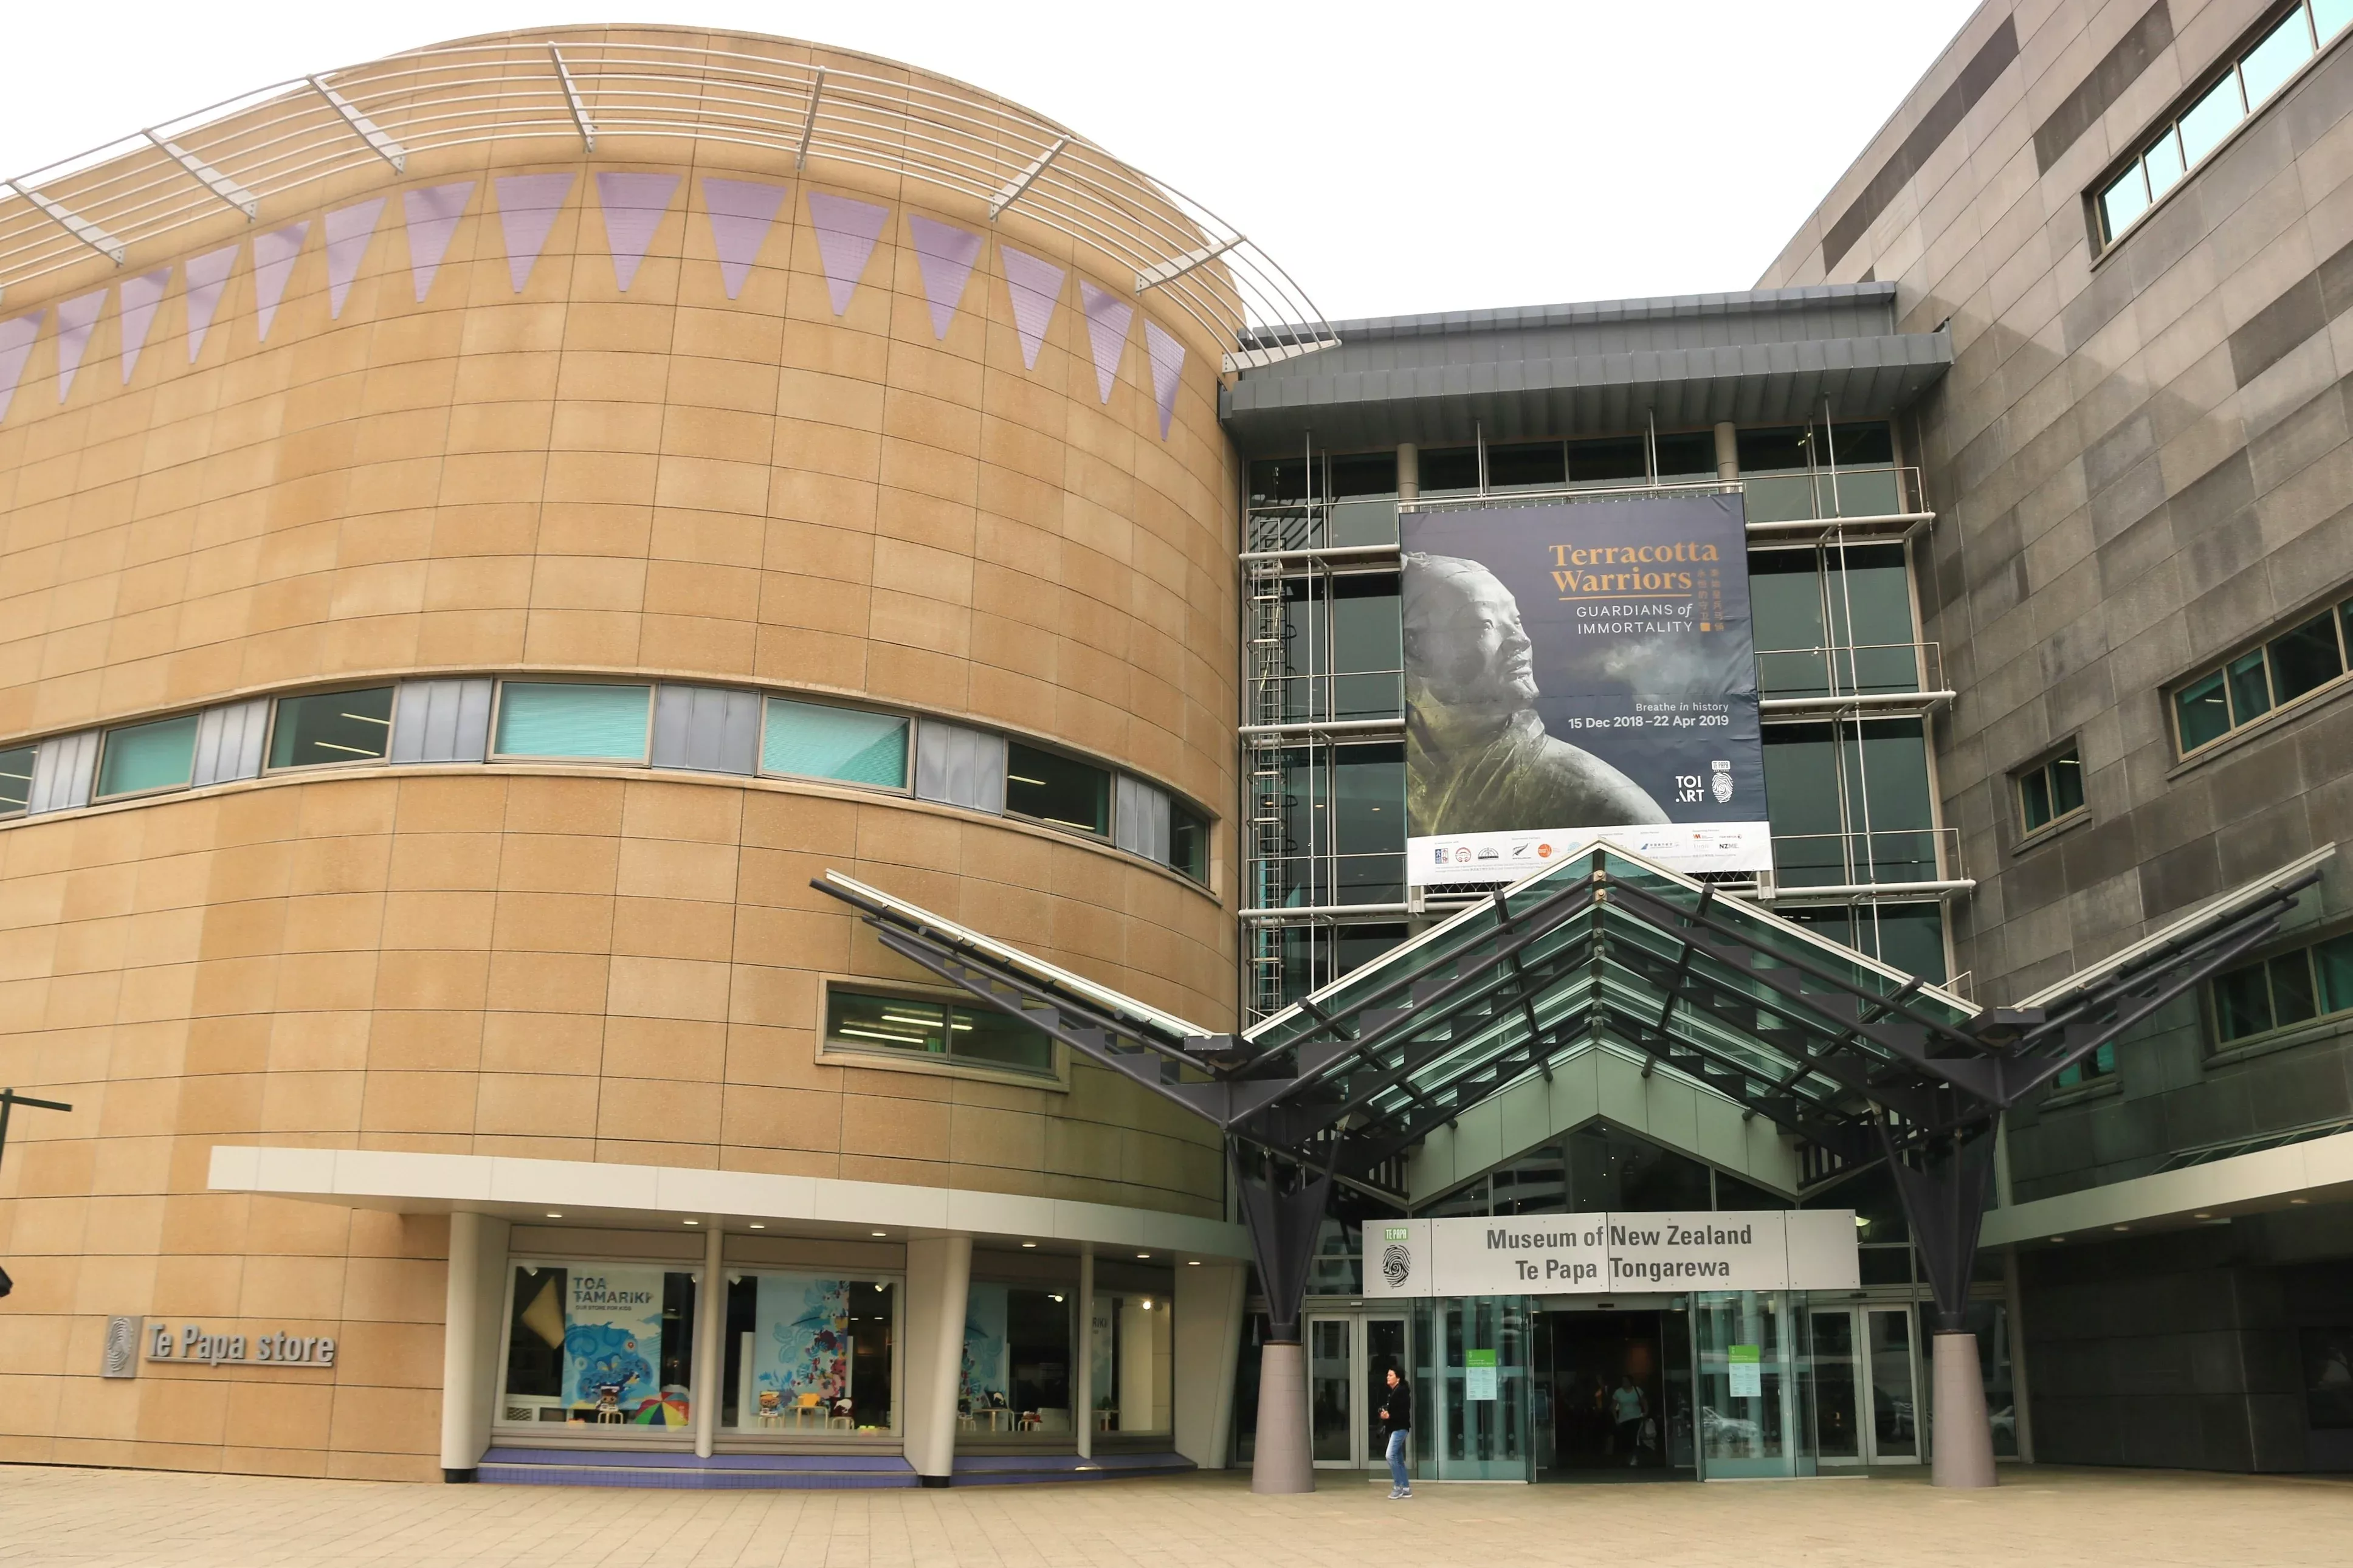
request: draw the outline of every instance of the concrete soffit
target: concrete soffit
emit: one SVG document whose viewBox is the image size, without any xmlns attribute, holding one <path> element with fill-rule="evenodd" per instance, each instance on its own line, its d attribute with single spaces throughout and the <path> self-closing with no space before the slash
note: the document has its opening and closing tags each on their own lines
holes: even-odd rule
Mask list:
<svg viewBox="0 0 2353 1568">
<path fill-rule="evenodd" d="M 1407 1163 L 1407 1192 L 1416 1205 L 1548 1140 L 1598 1120 L 1793 1199 L 1800 1184 L 1797 1145 L 1765 1118 L 1747 1116 L 1739 1104 L 1710 1088 L 1672 1072 L 1644 1072 L 1642 1060 L 1601 1044 L 1588 1044 L 1554 1062 L 1549 1077 L 1535 1074 L 1465 1110 L 1451 1126 L 1434 1129 Z"/>
</svg>

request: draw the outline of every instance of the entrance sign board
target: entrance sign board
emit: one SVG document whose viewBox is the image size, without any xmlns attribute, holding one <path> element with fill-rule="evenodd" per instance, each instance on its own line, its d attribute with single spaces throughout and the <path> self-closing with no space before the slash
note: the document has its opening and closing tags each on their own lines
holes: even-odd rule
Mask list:
<svg viewBox="0 0 2353 1568">
<path fill-rule="evenodd" d="M 1606 1295 L 1628 1291 L 1852 1289 L 1860 1284 L 1854 1215 L 1851 1210 L 1715 1212 L 1630 1212 L 1368 1222 L 1366 1228 L 1365 1296 L 1376 1299 L 1498 1295 Z"/>
</svg>

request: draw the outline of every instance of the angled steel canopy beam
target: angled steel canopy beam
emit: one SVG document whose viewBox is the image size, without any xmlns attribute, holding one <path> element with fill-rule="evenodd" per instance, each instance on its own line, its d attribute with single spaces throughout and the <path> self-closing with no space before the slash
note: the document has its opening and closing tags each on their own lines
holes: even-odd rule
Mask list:
<svg viewBox="0 0 2353 1568">
<path fill-rule="evenodd" d="M 827 75 L 825 68 L 818 68 L 813 73 L 803 125 L 796 152 L 795 167 L 797 174 L 805 169 L 813 137 L 815 124 Z"/>
<path fill-rule="evenodd" d="M 1057 157 L 1070 143 L 1070 138 L 1065 136 L 1057 139 L 1053 144 L 992 197 L 988 212 L 988 219 L 994 223 L 1003 211 L 1024 195 Z"/>
<path fill-rule="evenodd" d="M 353 103 L 317 76 L 310 76 L 307 80 L 372 150 L 392 165 L 396 171 L 405 173 L 406 154 L 405 148 L 386 134 Z"/>
<path fill-rule="evenodd" d="M 1223 355 L 1223 370 L 1228 374 L 1265 367 L 1306 354 L 1339 346 L 1342 340 L 1335 334 L 1317 338 L 1255 348 L 1229 351 Z"/>
<path fill-rule="evenodd" d="M 1218 244 L 1198 248 L 1137 274 L 1134 291 L 1139 295 L 1153 288 L 1170 282 L 1205 265 L 1244 243 L 1246 237 L 1238 234 Z"/>
<path fill-rule="evenodd" d="M 596 145 L 596 129 L 568 67 L 556 43 L 548 44 L 548 52 L 572 118 L 588 153 L 594 153 Z"/>
<path fill-rule="evenodd" d="M 243 212 L 249 221 L 258 216 L 258 198 L 244 187 L 178 144 L 148 129 L 142 132 L 145 137 L 219 199 Z"/>
<path fill-rule="evenodd" d="M 9 187 L 83 244 L 120 266 L 125 261 L 126 250 L 122 243 L 107 232 L 21 183 L 13 179 L 6 182 Z"/>
</svg>

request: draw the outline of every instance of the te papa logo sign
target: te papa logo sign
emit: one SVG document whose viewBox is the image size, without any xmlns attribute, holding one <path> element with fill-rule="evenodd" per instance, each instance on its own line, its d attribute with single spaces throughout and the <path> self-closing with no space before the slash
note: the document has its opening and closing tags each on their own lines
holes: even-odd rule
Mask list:
<svg viewBox="0 0 2353 1568">
<path fill-rule="evenodd" d="M 147 1359 L 151 1362 L 176 1362 L 185 1363 L 333 1367 L 338 1345 L 334 1338 L 297 1336 L 281 1331 L 250 1337 L 241 1333 L 215 1333 L 197 1324 L 182 1324 L 174 1337 L 173 1324 L 160 1321 L 148 1325 Z"/>
</svg>

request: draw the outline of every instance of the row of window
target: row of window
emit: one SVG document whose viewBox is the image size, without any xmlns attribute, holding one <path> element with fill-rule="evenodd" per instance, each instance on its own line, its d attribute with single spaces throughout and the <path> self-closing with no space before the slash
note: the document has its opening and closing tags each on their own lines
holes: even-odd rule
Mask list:
<svg viewBox="0 0 2353 1568">
<path fill-rule="evenodd" d="M 2353 598 L 2324 609 L 2243 653 L 2206 668 L 2171 689 L 2168 701 L 2179 754 L 2186 759 L 2272 712 L 2316 692 L 2342 686 L 2353 674 Z M 2086 803 L 2079 749 L 2073 742 L 2010 775 L 2020 826 L 2025 835 L 2034 835 L 2084 812 Z"/>
<path fill-rule="evenodd" d="M 2300 0 L 2251 46 L 2222 68 L 2221 74 L 2197 95 L 2187 110 L 2163 126 L 2126 168 L 2099 191 L 2096 201 L 2102 246 L 2111 245 L 2295 74 L 2316 53 L 2353 22 L 2353 0 Z"/>
<path fill-rule="evenodd" d="M 666 684 L 447 678 L 256 700 L 136 724 L 62 736 L 0 751 L 0 818 L 259 776 L 264 772 L 393 763 L 555 760 L 802 778 L 909 793 L 917 797 L 1018 817 L 1103 839 L 1205 883 L 1209 825 L 1206 816 L 1149 783 L 1066 755 L 957 724 L 731 689 Z"/>
<path fill-rule="evenodd" d="M 2344 933 L 2223 973 L 2208 984 L 2209 1016 L 2216 1047 L 2231 1047 L 2271 1032 L 2353 1013 L 2353 933 Z M 2113 1041 L 2057 1076 L 2053 1085 L 2062 1089 L 2110 1078 L 2116 1069 L 2116 1049 Z"/>
<path fill-rule="evenodd" d="M 2185 757 L 2283 705 L 2343 679 L 2353 664 L 2353 598 L 2319 613 L 2247 652 L 2197 675 L 2175 689 L 2172 704 L 2179 752 Z"/>
<path fill-rule="evenodd" d="M 1615 488 L 1715 479 L 1719 471 L 1713 429 L 1557 439 L 1423 448 L 1418 461 L 1420 495 L 1431 497 L 1587 486 Z M 1739 429 L 1736 436 L 1741 476 L 1886 467 L 1894 461 L 1891 426 L 1882 422 Z M 1337 501 L 1398 495 L 1398 466 L 1394 448 L 1371 452 L 1261 459 L 1250 465 L 1251 504 L 1256 507 L 1301 502 L 1314 497 Z"/>
</svg>

